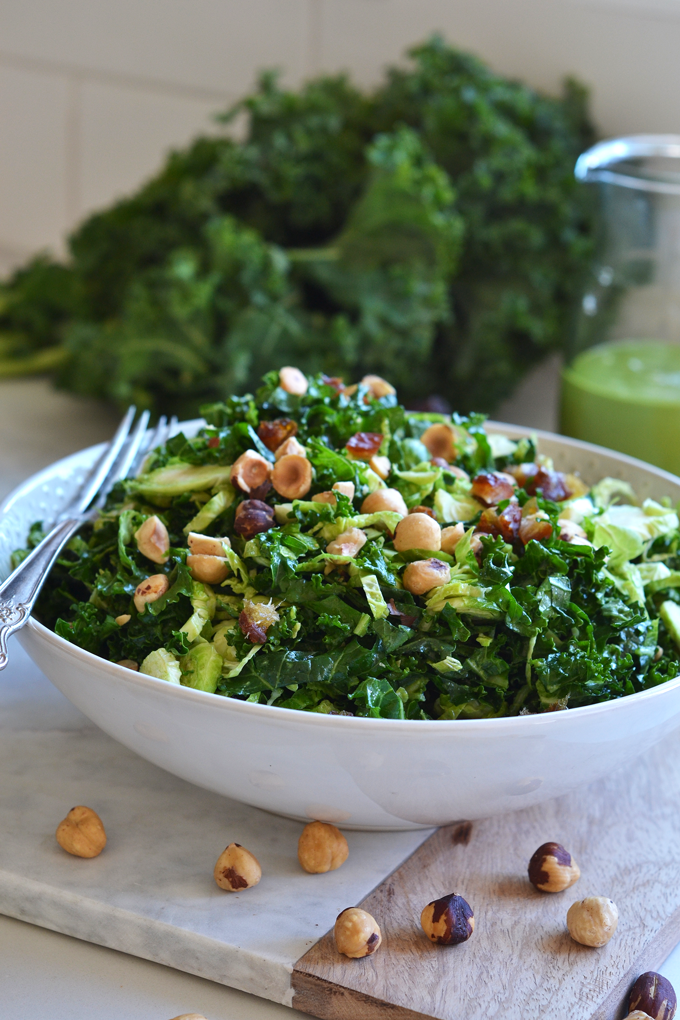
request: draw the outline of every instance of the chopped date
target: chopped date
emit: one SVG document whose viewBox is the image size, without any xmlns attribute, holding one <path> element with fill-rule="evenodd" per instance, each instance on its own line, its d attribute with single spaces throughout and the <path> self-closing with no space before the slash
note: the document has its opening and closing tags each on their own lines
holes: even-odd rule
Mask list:
<svg viewBox="0 0 680 1020">
<path fill-rule="evenodd" d="M 244 635 L 254 644 L 262 644 L 266 643 L 267 637 L 267 633 L 258 623 L 253 620 L 245 610 L 240 613 L 238 621 L 239 626 Z"/>
<path fill-rule="evenodd" d="M 514 541 L 518 536 L 522 519 L 522 511 L 517 503 L 511 503 L 499 514 L 494 507 L 483 510 L 475 531 L 491 535 L 501 535 L 507 543 Z"/>
<path fill-rule="evenodd" d="M 569 498 L 572 494 L 567 484 L 566 477 L 562 472 L 552 471 L 539 467 L 534 475 L 528 479 L 524 487 L 530 495 L 540 494 L 546 499 L 556 502 L 560 502 Z"/>
<path fill-rule="evenodd" d="M 207 441 L 207 447 L 212 449 L 219 448 L 220 440 L 218 436 L 211 436 Z"/>
<path fill-rule="evenodd" d="M 513 479 L 503 473 L 493 472 L 485 472 L 476 476 L 472 483 L 471 495 L 488 507 L 496 505 L 503 500 L 508 499 L 514 494 L 515 486 Z"/>
<path fill-rule="evenodd" d="M 549 520 L 538 517 L 534 515 L 530 515 L 522 518 L 519 528 L 519 537 L 525 546 L 531 541 L 535 540 L 539 542 L 549 538 L 552 534 L 553 529 Z"/>
<path fill-rule="evenodd" d="M 332 387 L 338 393 L 342 392 L 345 388 L 343 379 L 339 377 L 332 377 L 322 374 L 322 382 L 326 385 Z"/>
<path fill-rule="evenodd" d="M 267 421 L 263 421 L 259 424 L 257 432 L 259 437 L 264 444 L 270 451 L 274 452 L 288 439 L 296 435 L 298 430 L 298 425 L 294 420 L 287 418 L 280 418 Z"/>
<path fill-rule="evenodd" d="M 369 459 L 377 453 L 385 437 L 382 433 L 378 433 L 358 432 L 351 437 L 345 446 L 349 455 L 357 459 Z"/>
<path fill-rule="evenodd" d="M 417 624 L 418 618 L 415 616 L 409 615 L 396 607 L 394 600 L 392 599 L 387 603 L 390 615 L 399 617 L 402 625 L 409 627 L 413 627 Z"/>
</svg>

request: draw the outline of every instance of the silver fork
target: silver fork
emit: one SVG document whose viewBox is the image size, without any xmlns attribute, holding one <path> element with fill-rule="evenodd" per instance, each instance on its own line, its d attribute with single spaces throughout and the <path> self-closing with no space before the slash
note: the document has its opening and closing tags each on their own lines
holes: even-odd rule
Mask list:
<svg viewBox="0 0 680 1020">
<path fill-rule="evenodd" d="M 144 411 L 131 432 L 131 427 L 136 408 L 130 407 L 107 448 L 76 496 L 60 514 L 53 529 L 21 563 L 0 587 L 0 671 L 8 664 L 7 642 L 9 637 L 27 623 L 43 584 L 60 551 L 82 524 L 96 516 L 113 484 L 138 470 L 148 451 L 164 443 L 178 422 L 175 417 L 168 425 L 165 415 L 160 419 L 148 442 L 144 443 L 149 417 L 148 411 Z"/>
</svg>

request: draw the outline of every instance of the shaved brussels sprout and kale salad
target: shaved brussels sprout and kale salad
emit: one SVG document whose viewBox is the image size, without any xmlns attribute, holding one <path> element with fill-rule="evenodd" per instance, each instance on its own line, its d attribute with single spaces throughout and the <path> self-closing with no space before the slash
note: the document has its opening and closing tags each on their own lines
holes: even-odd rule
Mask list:
<svg viewBox="0 0 680 1020">
<path fill-rule="evenodd" d="M 371 375 L 355 386 L 285 368 L 267 375 L 255 396 L 236 397 L 203 408 L 205 423 L 192 438 L 180 433 L 149 455 L 139 475 L 115 486 L 102 513 L 67 545 L 48 579 L 38 604 L 37 617 L 65 639 L 114 662 L 176 684 L 246 701 L 314 712 L 397 719 L 488 718 L 566 709 L 606 701 L 656 686 L 680 673 L 680 538 L 676 510 L 648 499 L 640 504 L 627 484 L 606 477 L 589 490 L 578 476 L 559 473 L 529 438 L 517 442 L 485 432 L 483 417 L 406 412 L 387 381 Z M 42 537 L 39 523 L 30 530 L 29 549 Z"/>
</svg>

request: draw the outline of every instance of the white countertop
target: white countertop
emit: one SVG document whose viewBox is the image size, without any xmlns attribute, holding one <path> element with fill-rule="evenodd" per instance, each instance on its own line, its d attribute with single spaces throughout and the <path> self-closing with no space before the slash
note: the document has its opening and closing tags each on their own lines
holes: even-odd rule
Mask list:
<svg viewBox="0 0 680 1020">
<path fill-rule="evenodd" d="M 0 988 L 3 1015 L 21 1020 L 169 1020 L 187 1011 L 202 1014 L 210 1020 L 274 1020 L 304 1015 L 285 1007 L 187 974 L 0 915 Z M 89 402 L 53 392 L 47 383 L 40 380 L 0 382 L 0 499 L 23 478 L 58 458 L 109 436 L 118 416 Z M 680 946 L 666 962 L 662 970 L 680 992 Z"/>
</svg>

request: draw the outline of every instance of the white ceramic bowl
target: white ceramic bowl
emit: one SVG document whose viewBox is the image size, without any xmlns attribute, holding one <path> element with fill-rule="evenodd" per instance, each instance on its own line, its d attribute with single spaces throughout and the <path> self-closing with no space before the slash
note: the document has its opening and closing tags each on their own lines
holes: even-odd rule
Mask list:
<svg viewBox="0 0 680 1020">
<path fill-rule="evenodd" d="M 607 703 L 554 713 L 504 719 L 443 721 L 397 721 L 321 715 L 250 704 L 170 684 L 111 663 L 75 647 L 32 619 L 20 634 L 20 642 L 45 674 L 80 710 L 108 734 L 153 763 L 197 785 L 267 810 L 305 820 L 314 818 L 362 829 L 413 829 L 512 811 L 559 795 L 606 774 L 646 750 L 680 723 L 680 677 L 657 688 Z M 23 545 L 30 522 L 50 519 L 73 491 L 102 448 L 97 446 L 66 458 L 29 479 L 0 507 L 0 578 L 8 575 L 10 551 Z M 629 481 L 640 496 L 680 498 L 680 479 L 629 457 L 548 433 L 538 433 L 540 450 L 553 457 L 558 470 L 579 470 L 588 483 L 610 474 Z M 489 429 L 517 437 L 529 435 L 529 430 L 494 424 Z M 185 423 L 185 432 L 194 432 L 199 422 Z"/>
</svg>

